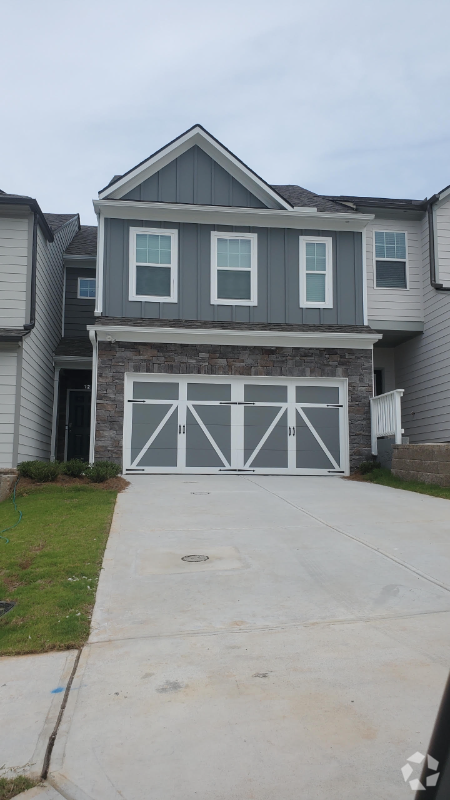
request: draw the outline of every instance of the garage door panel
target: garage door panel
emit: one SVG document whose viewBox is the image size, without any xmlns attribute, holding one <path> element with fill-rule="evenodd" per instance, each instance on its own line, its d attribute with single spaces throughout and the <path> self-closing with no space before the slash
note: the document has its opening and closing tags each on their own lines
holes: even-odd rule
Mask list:
<svg viewBox="0 0 450 800">
<path fill-rule="evenodd" d="M 221 401 L 225 402 L 231 400 L 231 384 L 220 384 L 193 383 L 189 382 L 187 385 L 187 398 L 188 402 L 195 401 Z"/>
<path fill-rule="evenodd" d="M 134 381 L 133 386 L 133 399 L 153 399 L 178 400 L 179 396 L 179 384 L 176 382 L 168 382 Z"/>
<path fill-rule="evenodd" d="M 211 468 L 229 467 L 229 463 L 218 444 L 206 425 L 202 429 L 202 426 L 195 417 L 190 408 L 188 407 L 186 417 L 186 467 Z M 217 407 L 217 411 L 227 410 Z"/>
<path fill-rule="evenodd" d="M 231 410 L 230 406 L 218 406 L 200 405 L 192 404 L 193 408 L 225 458 L 229 463 L 231 458 Z"/>
<path fill-rule="evenodd" d="M 133 405 L 132 414 L 131 458 L 132 462 L 137 458 L 142 449 L 150 439 L 167 414 L 174 406 L 163 404 L 165 405 L 153 404 L 146 405 Z"/>
<path fill-rule="evenodd" d="M 177 467 L 178 438 L 177 434 L 178 418 L 176 405 L 167 404 L 133 405 L 133 419 L 131 443 L 131 463 L 138 468 L 156 466 Z"/>
<path fill-rule="evenodd" d="M 276 406 L 257 406 L 253 407 L 246 407 L 244 410 L 244 462 L 247 463 L 280 412 L 280 407 Z"/>
<path fill-rule="evenodd" d="M 319 386 L 315 385 L 311 386 L 303 386 L 296 386 L 296 403 L 303 403 L 334 404 L 339 404 L 339 388 L 330 386 Z"/>
<path fill-rule="evenodd" d="M 299 469 L 334 470 L 336 467 L 327 455 L 311 431 L 301 415 L 296 411 L 296 467 Z"/>
<path fill-rule="evenodd" d="M 287 402 L 287 385 L 270 385 L 264 384 L 260 385 L 256 384 L 246 384 L 244 387 L 244 402 Z"/>
<path fill-rule="evenodd" d="M 338 464 L 340 460 L 340 439 L 339 408 L 306 408 L 301 409 L 310 422 L 329 452 Z"/>
<path fill-rule="evenodd" d="M 287 469 L 288 465 L 288 441 L 287 408 L 282 413 L 280 418 L 277 422 L 260 448 L 255 457 L 249 460 L 248 465 L 256 469 Z M 274 411 L 280 412 L 279 408 Z"/>
</svg>

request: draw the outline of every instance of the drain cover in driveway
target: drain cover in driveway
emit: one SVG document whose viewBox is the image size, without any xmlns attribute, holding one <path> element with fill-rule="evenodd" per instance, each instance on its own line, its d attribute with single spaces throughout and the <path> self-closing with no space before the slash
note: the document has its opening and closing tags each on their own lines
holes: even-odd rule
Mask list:
<svg viewBox="0 0 450 800">
<path fill-rule="evenodd" d="M 209 560 L 209 556 L 205 555 L 187 555 L 181 558 L 181 560 L 187 562 L 203 562 Z"/>
</svg>

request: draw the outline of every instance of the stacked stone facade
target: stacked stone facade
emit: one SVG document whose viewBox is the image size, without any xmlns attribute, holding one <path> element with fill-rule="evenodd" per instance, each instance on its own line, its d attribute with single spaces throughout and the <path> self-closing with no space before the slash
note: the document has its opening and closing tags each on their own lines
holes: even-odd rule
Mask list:
<svg viewBox="0 0 450 800">
<path fill-rule="evenodd" d="M 369 399 L 372 395 L 372 350 L 290 347 L 254 347 L 234 345 L 211 345 L 111 342 L 98 342 L 98 372 L 95 459 L 107 459 L 122 464 L 124 397 L 124 373 L 145 373 L 217 375 L 329 378 L 347 378 L 349 391 L 348 404 L 349 418 L 350 464 L 352 471 L 371 456 L 370 425 L 370 406 Z"/>
</svg>

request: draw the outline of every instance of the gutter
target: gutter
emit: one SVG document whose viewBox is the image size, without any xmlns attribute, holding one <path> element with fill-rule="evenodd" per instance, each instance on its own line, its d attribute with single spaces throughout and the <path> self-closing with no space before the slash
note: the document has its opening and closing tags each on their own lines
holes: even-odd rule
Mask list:
<svg viewBox="0 0 450 800">
<path fill-rule="evenodd" d="M 37 239 L 38 215 L 36 211 L 34 211 L 32 246 L 31 275 L 31 286 L 30 309 L 30 322 L 23 325 L 25 331 L 29 332 L 34 328 L 36 319 L 35 320 L 36 302 L 36 284 L 37 262 Z"/>
<path fill-rule="evenodd" d="M 441 283 L 436 282 L 436 258 L 435 247 L 434 230 L 433 207 L 433 203 L 437 201 L 440 197 L 440 195 L 433 195 L 428 201 L 427 207 L 429 242 L 430 281 L 431 286 L 438 291 L 450 292 L 450 286 L 445 286 Z"/>
</svg>

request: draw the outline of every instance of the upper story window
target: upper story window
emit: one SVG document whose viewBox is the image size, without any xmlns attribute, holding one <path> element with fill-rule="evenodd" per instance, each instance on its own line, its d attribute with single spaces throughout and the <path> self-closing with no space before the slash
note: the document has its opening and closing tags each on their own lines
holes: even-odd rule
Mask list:
<svg viewBox="0 0 450 800">
<path fill-rule="evenodd" d="M 333 304 L 332 246 L 332 237 L 322 237 L 300 236 L 300 307 L 307 308 L 331 308 Z"/>
<path fill-rule="evenodd" d="M 375 284 L 376 288 L 394 288 L 407 289 L 407 251 L 406 232 L 375 231 Z"/>
<path fill-rule="evenodd" d="M 211 237 L 211 304 L 252 306 L 257 304 L 257 234 L 224 233 L 212 232 Z"/>
<path fill-rule="evenodd" d="M 136 300 L 158 302 L 177 302 L 178 266 L 178 234 L 177 230 L 137 228 L 130 228 L 130 260 L 129 293 L 130 300 Z"/>
<path fill-rule="evenodd" d="M 84 278 L 78 277 L 78 290 L 77 295 L 78 299 L 96 299 L 96 278 Z"/>
</svg>

